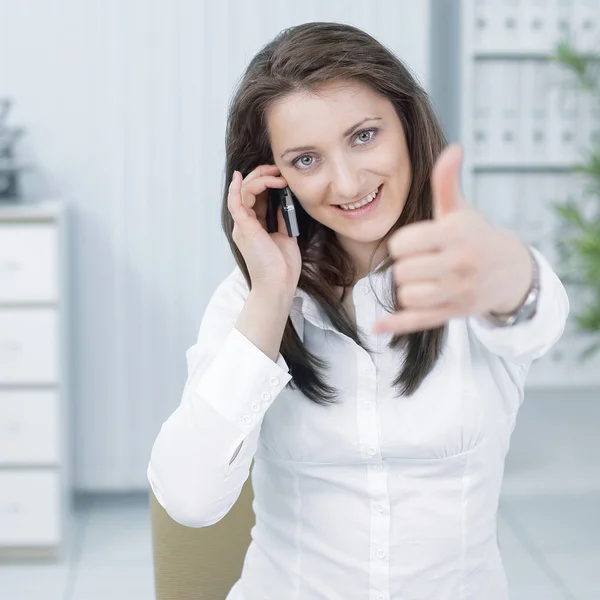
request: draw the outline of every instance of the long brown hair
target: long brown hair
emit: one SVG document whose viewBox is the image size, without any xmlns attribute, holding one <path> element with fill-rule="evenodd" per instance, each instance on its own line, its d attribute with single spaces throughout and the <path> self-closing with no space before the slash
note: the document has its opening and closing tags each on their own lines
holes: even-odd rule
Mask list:
<svg viewBox="0 0 600 600">
<path fill-rule="evenodd" d="M 401 60 L 366 32 L 346 24 L 314 22 L 285 29 L 256 54 L 238 84 L 229 106 L 226 136 L 226 173 L 221 212 L 222 226 L 236 261 L 250 288 L 251 282 L 244 259 L 232 238 L 233 220 L 227 206 L 228 187 L 235 169 L 245 175 L 261 164 L 275 164 L 268 135 L 266 115 L 271 103 L 298 91 L 315 91 L 335 81 L 353 81 L 365 84 L 392 103 L 404 128 L 412 169 L 411 184 L 402 214 L 385 238 L 404 225 L 433 218 L 430 178 L 434 163 L 447 142 L 427 95 Z M 356 279 L 355 265 L 339 243 L 333 231 L 313 219 L 298 206 L 300 233 L 298 242 L 302 258 L 302 269 L 298 285 L 318 303 L 336 329 L 350 338 L 363 348 L 368 348 L 342 306 L 346 290 Z M 399 395 L 411 395 L 433 368 L 443 349 L 446 326 L 392 338 L 389 347 L 406 351 L 394 384 Z M 307 350 L 288 318 L 280 350 L 292 374 L 291 386 L 316 403 L 326 404 L 335 401 L 337 392 L 323 377 L 327 362 Z M 389 312 L 399 309 L 395 287 L 392 283 L 387 304 Z M 382 272 L 393 263 L 389 255 L 376 272 Z M 268 231 L 275 231 L 276 222 L 270 217 Z M 341 299 L 334 286 L 341 286 L 344 291 Z"/>
</svg>

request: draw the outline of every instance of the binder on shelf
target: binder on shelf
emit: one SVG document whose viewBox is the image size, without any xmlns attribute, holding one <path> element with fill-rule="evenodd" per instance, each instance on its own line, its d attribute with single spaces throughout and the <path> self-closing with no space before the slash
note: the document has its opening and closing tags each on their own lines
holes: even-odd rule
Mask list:
<svg viewBox="0 0 600 600">
<path fill-rule="evenodd" d="M 574 77 L 563 67 L 557 64 L 549 64 L 548 90 L 549 118 L 548 122 L 549 142 L 549 152 L 552 162 L 567 164 L 575 164 L 579 158 L 577 149 L 580 139 L 578 138 L 579 94 L 574 83 Z"/>
<path fill-rule="evenodd" d="M 600 19 L 600 0 L 577 0 L 573 7 L 571 28 L 573 35 L 573 42 L 577 50 L 581 52 L 591 52 L 598 51 Z"/>
<path fill-rule="evenodd" d="M 521 63 L 517 61 L 502 61 L 494 64 L 494 68 L 499 85 L 495 86 L 497 95 L 493 99 L 497 102 L 499 119 L 493 125 L 498 131 L 495 137 L 496 142 L 494 146 L 493 155 L 498 162 L 505 163 L 516 160 L 521 160 L 523 152 L 522 147 L 523 137 L 521 129 L 521 115 L 522 111 L 521 100 Z"/>
<path fill-rule="evenodd" d="M 555 188 L 555 178 L 561 175 L 547 174 L 535 175 L 527 174 L 522 176 L 521 183 L 521 211 L 523 234 L 524 238 L 547 257 L 551 258 L 554 254 L 554 212 L 551 205 L 553 201 L 553 192 Z"/>
<path fill-rule="evenodd" d="M 551 158 L 548 145 L 549 131 L 547 83 L 548 63 L 544 61 L 522 61 L 521 66 L 520 78 L 521 86 L 521 95 L 520 99 L 521 109 L 521 135 L 522 147 L 521 159 L 530 164 L 538 164 L 548 162 Z"/>
<path fill-rule="evenodd" d="M 473 29 L 474 50 L 477 52 L 486 52 L 495 47 L 501 39 L 500 22 L 498 14 L 500 11 L 496 0 L 474 0 L 473 21 L 472 25 Z"/>
<path fill-rule="evenodd" d="M 550 21 L 550 26 L 548 29 L 548 49 L 551 53 L 555 47 L 560 41 L 565 39 L 572 34 L 572 23 L 574 8 L 574 2 L 571 0 L 552 0 L 548 13 Z"/>
<path fill-rule="evenodd" d="M 579 100 L 580 116 L 577 123 L 577 128 L 578 150 L 586 155 L 593 149 L 600 147 L 600 97 L 588 92 L 582 92 Z"/>
<path fill-rule="evenodd" d="M 548 32 L 551 25 L 548 14 L 549 6 L 554 0 L 529 0 L 523 3 L 522 12 L 523 16 L 522 21 L 521 34 L 522 32 L 520 48 L 522 52 L 541 53 L 548 52 L 549 48 L 548 39 Z"/>
<path fill-rule="evenodd" d="M 525 3 L 520 0 L 495 0 L 500 2 L 500 9 L 499 13 L 500 25 L 500 39 L 496 46 L 495 50 L 502 52 L 518 52 L 522 51 L 526 34 L 524 27 L 525 23 L 523 18 L 524 14 L 523 7 Z"/>
<path fill-rule="evenodd" d="M 515 230 L 515 215 L 518 215 L 520 201 L 518 175 L 501 173 L 478 173 L 475 177 L 473 203 L 486 220 L 493 226 Z"/>
<path fill-rule="evenodd" d="M 493 127 L 494 123 L 498 121 L 498 115 L 493 114 L 495 89 L 498 80 L 495 74 L 494 64 L 486 61 L 474 63 L 473 89 L 469 92 L 473 94 L 473 107 L 471 141 L 474 152 L 474 160 L 478 162 L 492 159 L 492 149 L 496 143 Z"/>
</svg>

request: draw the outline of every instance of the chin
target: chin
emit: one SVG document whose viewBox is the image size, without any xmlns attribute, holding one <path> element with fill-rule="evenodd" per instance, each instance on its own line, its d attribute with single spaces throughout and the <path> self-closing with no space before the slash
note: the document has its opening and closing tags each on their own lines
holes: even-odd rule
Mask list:
<svg viewBox="0 0 600 600">
<path fill-rule="evenodd" d="M 353 227 L 335 230 L 338 235 L 352 241 L 362 243 L 374 243 L 378 242 L 384 238 L 395 224 L 396 220 L 393 221 L 386 224 L 375 223 L 367 224 L 363 227 Z"/>
<path fill-rule="evenodd" d="M 391 224 L 389 227 L 371 227 L 363 231 L 333 230 L 338 237 L 354 243 L 371 245 L 379 243 L 388 233 L 392 226 Z"/>
</svg>

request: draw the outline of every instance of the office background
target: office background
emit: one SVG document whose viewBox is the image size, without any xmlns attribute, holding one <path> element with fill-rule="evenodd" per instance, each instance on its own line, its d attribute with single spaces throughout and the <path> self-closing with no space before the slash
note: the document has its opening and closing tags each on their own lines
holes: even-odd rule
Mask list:
<svg viewBox="0 0 600 600">
<path fill-rule="evenodd" d="M 525 204 L 539 186 L 561 191 L 577 184 L 565 168 L 564 144 L 530 173 L 531 157 L 486 153 L 476 135 L 486 117 L 473 83 L 476 77 L 503 100 L 527 113 L 522 98 L 539 99 L 539 88 L 527 96 L 520 87 L 531 80 L 547 39 L 537 48 L 515 48 L 510 27 L 498 27 L 492 37 L 476 38 L 482 23 L 529 22 L 538 18 L 549 24 L 566 17 L 577 28 L 592 19 L 596 36 L 600 41 L 600 2 L 593 0 L 480 0 L 467 3 L 450 0 L 306 0 L 302 2 L 155 0 L 0 0 L 0 96 L 14 99 L 11 121 L 27 129 L 18 147 L 21 159 L 35 167 L 22 178 L 27 203 L 55 199 L 67 206 L 68 360 L 68 435 L 69 488 L 80 494 L 146 492 L 145 471 L 151 447 L 160 425 L 179 402 L 185 379 L 185 351 L 194 341 L 203 311 L 214 288 L 234 265 L 218 223 L 223 179 L 225 116 L 230 93 L 251 56 L 281 29 L 303 21 L 330 20 L 353 23 L 373 34 L 406 61 L 432 97 L 450 139 L 466 144 L 465 187 L 484 213 L 521 228 L 516 203 L 513 212 L 496 213 L 484 198 L 497 189 L 516 189 Z M 567 343 L 539 367 L 520 414 L 507 463 L 505 494 L 568 494 L 600 491 L 600 444 L 596 429 L 600 419 L 600 359 L 583 366 L 563 367 L 572 357 Z M 522 235 L 535 237 L 546 226 L 545 207 L 539 206 L 538 217 Z M 582 129 L 582 110 L 570 113 L 575 128 Z M 486 79 L 509 82 L 498 88 L 485 84 Z M 502 128 L 492 116 L 488 126 Z"/>
<path fill-rule="evenodd" d="M 407 60 L 428 86 L 430 69 L 427 2 L 407 10 L 402 2 L 236 2 L 53 0 L 0 1 L 0 94 L 15 98 L 11 120 L 28 127 L 20 145 L 24 160 L 34 163 L 37 170 L 26 177 L 27 193 L 34 198 L 59 198 L 69 205 L 70 233 L 69 269 L 72 293 L 72 383 L 74 487 L 87 491 L 146 489 L 145 467 L 158 426 L 178 404 L 185 379 L 185 349 L 193 343 L 209 294 L 234 265 L 221 232 L 219 214 L 223 182 L 225 118 L 229 95 L 250 58 L 268 39 L 293 22 L 347 18 L 370 30 Z"/>
</svg>

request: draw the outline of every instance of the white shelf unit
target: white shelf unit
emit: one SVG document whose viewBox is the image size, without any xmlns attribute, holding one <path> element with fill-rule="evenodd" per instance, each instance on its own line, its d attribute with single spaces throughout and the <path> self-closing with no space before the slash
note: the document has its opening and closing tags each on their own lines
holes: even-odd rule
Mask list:
<svg viewBox="0 0 600 600">
<path fill-rule="evenodd" d="M 583 151 L 600 141 L 600 103 L 595 103 L 591 95 L 580 92 L 572 76 L 552 59 L 556 43 L 570 35 L 577 49 L 586 53 L 600 53 L 600 0 L 463 0 L 461 7 L 462 50 L 461 73 L 463 96 L 461 108 L 461 140 L 464 145 L 463 188 L 467 197 L 493 224 L 513 230 L 543 253 L 562 276 L 554 244 L 561 225 L 551 204 L 583 196 L 586 181 L 572 172 L 572 167 L 582 162 Z M 527 384 L 529 389 L 562 388 L 596 388 L 600 383 L 600 355 L 581 364 L 578 360 L 579 353 L 590 342 L 569 322 L 563 337 L 547 355 L 532 365 Z M 582 299 L 580 293 L 565 282 L 570 293 L 573 315 Z"/>
<path fill-rule="evenodd" d="M 70 512 L 69 423 L 68 397 L 69 393 L 68 365 L 66 212 L 61 202 L 49 201 L 37 204 L 0 204 L 0 560 L 39 558 L 60 558 L 63 554 Z"/>
</svg>

